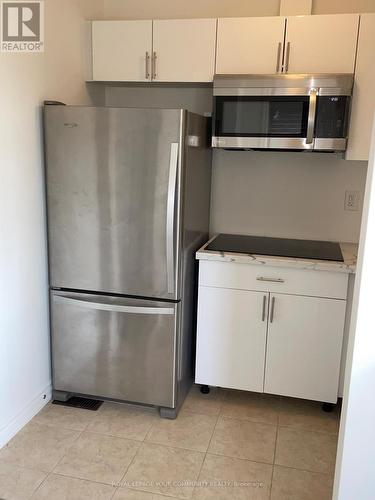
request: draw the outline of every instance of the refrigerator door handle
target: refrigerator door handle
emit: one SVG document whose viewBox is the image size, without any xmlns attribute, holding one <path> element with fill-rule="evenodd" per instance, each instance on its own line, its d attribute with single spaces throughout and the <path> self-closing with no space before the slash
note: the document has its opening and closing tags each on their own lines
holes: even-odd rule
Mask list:
<svg viewBox="0 0 375 500">
<path fill-rule="evenodd" d="M 179 143 L 171 143 L 170 150 L 170 158 L 169 175 L 168 188 L 167 209 L 166 232 L 166 245 L 167 267 L 167 289 L 170 294 L 174 293 L 175 283 L 175 273 L 174 271 L 175 267 L 174 244 L 174 222 L 175 208 L 176 186 L 178 163 Z"/>
<path fill-rule="evenodd" d="M 159 307 L 137 306 L 131 306 L 111 304 L 103 302 L 95 302 L 58 295 L 53 295 L 53 302 L 77 306 L 86 309 L 100 310 L 104 311 L 137 314 L 164 315 L 173 315 L 175 312 L 173 307 Z"/>
</svg>

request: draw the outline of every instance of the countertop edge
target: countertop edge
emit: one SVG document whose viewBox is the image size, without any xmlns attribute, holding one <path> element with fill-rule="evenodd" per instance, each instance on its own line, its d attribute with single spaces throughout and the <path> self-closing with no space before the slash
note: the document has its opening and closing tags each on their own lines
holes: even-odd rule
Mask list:
<svg viewBox="0 0 375 500">
<path fill-rule="evenodd" d="M 204 260 L 224 262 L 231 262 L 243 264 L 263 265 L 267 266 L 296 268 L 308 270 L 327 271 L 351 274 L 355 274 L 358 250 L 358 245 L 353 243 L 339 243 L 343 254 L 344 262 L 330 261 L 324 261 L 309 259 L 292 258 L 288 257 L 267 256 L 227 252 L 223 252 L 208 250 L 206 248 L 218 235 L 216 234 L 196 252 L 196 260 Z"/>
</svg>

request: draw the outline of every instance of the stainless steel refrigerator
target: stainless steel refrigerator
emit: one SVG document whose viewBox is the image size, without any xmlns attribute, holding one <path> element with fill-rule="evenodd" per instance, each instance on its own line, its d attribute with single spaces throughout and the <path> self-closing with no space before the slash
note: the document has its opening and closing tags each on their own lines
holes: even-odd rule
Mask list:
<svg viewBox="0 0 375 500">
<path fill-rule="evenodd" d="M 53 398 L 63 400 L 75 395 L 148 404 L 158 406 L 162 416 L 173 418 L 185 396 L 193 377 L 196 276 L 195 252 L 208 236 L 211 175 L 211 154 L 208 143 L 206 118 L 180 109 L 148 109 L 68 106 L 55 104 L 44 107 L 50 286 Z"/>
</svg>

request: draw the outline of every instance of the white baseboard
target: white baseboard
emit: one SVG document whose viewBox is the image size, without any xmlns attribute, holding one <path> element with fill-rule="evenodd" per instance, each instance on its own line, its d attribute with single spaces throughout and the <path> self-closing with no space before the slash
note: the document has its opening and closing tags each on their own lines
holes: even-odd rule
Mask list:
<svg viewBox="0 0 375 500">
<path fill-rule="evenodd" d="M 14 417 L 3 429 L 0 429 L 0 449 L 9 442 L 11 438 L 15 436 L 51 399 L 52 393 L 52 385 L 48 384 L 40 394 L 39 394 L 30 401 L 28 403 L 21 412 Z"/>
</svg>

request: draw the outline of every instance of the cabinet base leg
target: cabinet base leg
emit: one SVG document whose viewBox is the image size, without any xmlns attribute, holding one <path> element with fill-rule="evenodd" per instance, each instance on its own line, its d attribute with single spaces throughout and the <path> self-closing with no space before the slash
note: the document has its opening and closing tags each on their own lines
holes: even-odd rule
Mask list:
<svg viewBox="0 0 375 500">
<path fill-rule="evenodd" d="M 333 403 L 323 403 L 322 406 L 322 411 L 328 413 L 329 413 L 333 412 L 334 408 L 335 405 L 331 404 Z"/>
<path fill-rule="evenodd" d="M 208 385 L 202 385 L 200 389 L 200 392 L 203 394 L 208 394 L 210 393 L 210 389 Z"/>
</svg>

